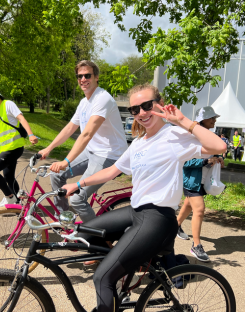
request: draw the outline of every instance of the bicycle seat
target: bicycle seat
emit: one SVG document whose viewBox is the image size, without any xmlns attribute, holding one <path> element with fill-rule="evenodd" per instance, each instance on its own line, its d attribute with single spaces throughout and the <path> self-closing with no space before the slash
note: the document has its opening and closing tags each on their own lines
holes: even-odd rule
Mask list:
<svg viewBox="0 0 245 312">
<path fill-rule="evenodd" d="M 174 240 L 166 246 L 165 245 L 164 249 L 157 253 L 157 255 L 160 255 L 161 256 L 170 254 L 173 250 L 174 246 Z"/>
</svg>

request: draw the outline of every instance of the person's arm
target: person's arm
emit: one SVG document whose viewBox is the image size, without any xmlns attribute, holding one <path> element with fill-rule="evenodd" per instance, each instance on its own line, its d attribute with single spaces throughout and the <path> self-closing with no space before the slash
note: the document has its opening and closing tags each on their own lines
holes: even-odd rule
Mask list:
<svg viewBox="0 0 245 312">
<path fill-rule="evenodd" d="M 70 152 L 67 156 L 66 158 L 71 162 L 85 149 L 90 140 L 91 140 L 102 124 L 104 122 L 105 118 L 100 116 L 91 116 L 85 128 L 78 138 L 77 139 Z M 68 161 L 64 160 L 60 162 L 56 162 L 51 165 L 50 170 L 51 170 L 58 173 L 60 170 L 64 170 L 68 165 Z"/>
<path fill-rule="evenodd" d="M 48 147 L 38 152 L 38 153 L 42 155 L 42 159 L 45 159 L 50 153 L 54 148 L 60 145 L 66 141 L 78 128 L 79 126 L 71 122 L 69 122 L 61 131 L 52 142 Z"/>
<path fill-rule="evenodd" d="M 203 127 L 197 124 L 193 129 L 192 134 L 198 139 L 202 146 L 201 150 L 202 154 L 220 154 L 226 152 L 226 143 L 214 133 Z M 159 116 L 176 125 L 188 131 L 193 123 L 193 122 L 182 114 L 174 105 L 170 104 L 163 107 L 157 103 L 158 108 L 164 113 L 159 113 L 155 111 L 151 111 L 152 114 Z"/>
<path fill-rule="evenodd" d="M 79 182 L 81 187 L 87 186 L 100 184 L 104 183 L 113 179 L 121 173 L 123 171 L 121 171 L 114 165 L 112 165 L 112 166 L 102 170 L 83 180 L 82 178 Z M 70 183 L 72 184 L 67 184 L 61 187 L 67 190 L 67 194 L 66 197 L 67 197 L 72 193 L 78 189 L 79 187 L 77 183 Z"/>
<path fill-rule="evenodd" d="M 31 135 L 32 134 L 33 134 L 31 129 L 30 126 L 27 121 L 22 114 L 20 114 L 15 118 L 17 118 L 19 122 L 20 122 L 27 132 L 27 133 L 29 137 L 29 141 L 33 144 L 34 144 L 38 143 L 38 139 L 35 135 Z M 31 136 L 29 136 L 30 134 Z"/>
</svg>

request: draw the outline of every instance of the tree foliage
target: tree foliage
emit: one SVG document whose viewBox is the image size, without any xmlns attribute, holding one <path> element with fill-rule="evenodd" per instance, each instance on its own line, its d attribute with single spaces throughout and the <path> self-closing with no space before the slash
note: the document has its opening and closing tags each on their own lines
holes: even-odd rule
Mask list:
<svg viewBox="0 0 245 312">
<path fill-rule="evenodd" d="M 143 84 L 147 82 L 149 82 L 149 83 L 153 80 L 154 76 L 154 69 L 149 68 L 151 67 L 144 66 L 146 65 L 144 61 L 142 56 L 137 56 L 139 55 L 131 54 L 133 55 L 129 55 L 129 56 L 122 59 L 119 65 L 128 66 L 129 71 L 133 74 L 134 74 L 137 80 L 135 82 L 138 84 Z"/>
<path fill-rule="evenodd" d="M 102 48 L 101 44 L 107 44 L 108 33 L 101 27 L 103 20 L 99 15 L 90 11 L 81 11 L 79 5 L 75 1 L 23 0 L 0 0 L 0 78 L 1 92 L 7 97 L 19 99 L 33 105 L 38 98 L 46 97 L 48 104 L 51 96 L 64 98 L 75 97 L 77 82 L 75 78 L 74 71 L 75 64 L 82 59 L 90 59 L 98 56 Z M 47 105 L 47 112 L 49 109 L 49 105 Z"/>
</svg>

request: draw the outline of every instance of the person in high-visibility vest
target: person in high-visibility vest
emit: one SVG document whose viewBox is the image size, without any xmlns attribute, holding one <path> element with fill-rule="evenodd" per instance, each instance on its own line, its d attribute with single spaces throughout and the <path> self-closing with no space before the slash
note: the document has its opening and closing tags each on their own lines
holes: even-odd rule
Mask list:
<svg viewBox="0 0 245 312">
<path fill-rule="evenodd" d="M 5 100 L 3 96 L 0 93 L 0 117 L 1 115 L 0 124 L 0 173 L 2 170 L 4 175 L 0 174 L 0 188 L 5 195 L 0 204 L 0 208 L 7 204 L 12 204 L 17 202 L 17 194 L 19 189 L 19 185 L 15 179 L 15 172 L 17 163 L 17 159 L 23 154 L 25 141 L 24 139 L 17 130 L 9 125 L 10 124 L 18 128 L 20 122 L 29 135 L 29 139 L 32 144 L 36 144 L 38 140 L 36 136 L 34 136 L 28 123 L 15 103 L 9 100 Z M 7 122 L 8 124 L 4 123 Z"/>
<path fill-rule="evenodd" d="M 241 137 L 238 133 L 238 131 L 236 128 L 235 131 L 233 138 L 234 152 L 234 153 L 235 162 L 238 157 L 239 161 L 241 161 L 241 152 L 240 154 L 241 146 Z"/>
</svg>

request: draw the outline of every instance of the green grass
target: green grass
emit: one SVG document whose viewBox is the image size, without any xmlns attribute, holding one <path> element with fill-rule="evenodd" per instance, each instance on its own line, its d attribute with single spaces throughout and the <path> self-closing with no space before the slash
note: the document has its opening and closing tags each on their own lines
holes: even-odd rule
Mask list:
<svg viewBox="0 0 245 312">
<path fill-rule="evenodd" d="M 223 193 L 217 196 L 207 195 L 205 197 L 205 203 L 206 207 L 213 210 L 220 211 L 224 212 L 231 216 L 239 217 L 245 220 L 245 186 L 241 183 L 229 183 L 223 182 L 226 186 L 226 188 Z"/>
<path fill-rule="evenodd" d="M 238 161 L 233 160 L 229 155 L 228 157 L 224 159 L 224 163 L 226 167 L 228 164 L 229 163 L 233 163 L 238 164 L 245 165 L 245 162 L 243 161 L 236 160 Z"/>
<path fill-rule="evenodd" d="M 68 122 L 63 120 L 59 119 L 60 114 L 56 112 L 52 112 L 48 114 L 43 110 L 39 109 L 35 109 L 35 113 L 29 113 L 29 108 L 21 108 L 22 113 L 23 112 L 24 116 L 30 125 L 34 135 L 40 137 L 39 142 L 34 146 L 30 143 L 28 137 L 25 141 L 25 148 L 31 151 L 36 152 L 47 147 L 54 139 Z M 70 138 L 60 146 L 56 148 L 51 152 L 49 156 L 56 159 L 63 160 L 71 149 L 75 141 L 74 139 Z"/>
</svg>

